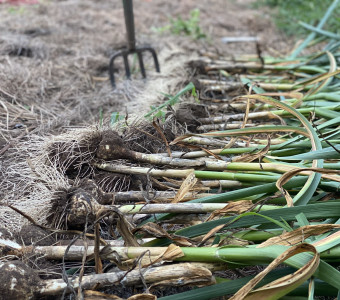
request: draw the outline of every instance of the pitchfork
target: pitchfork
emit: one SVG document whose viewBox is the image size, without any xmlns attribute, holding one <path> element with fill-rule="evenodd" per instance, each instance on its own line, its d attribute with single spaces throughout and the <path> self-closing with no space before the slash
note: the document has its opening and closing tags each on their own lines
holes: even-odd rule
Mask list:
<svg viewBox="0 0 340 300">
<path fill-rule="evenodd" d="M 128 59 L 129 54 L 137 54 L 138 59 L 140 68 L 143 78 L 146 78 L 146 74 L 143 59 L 142 53 L 147 51 L 151 53 L 153 57 L 155 66 L 157 72 L 160 72 L 160 68 L 155 50 L 151 46 L 136 47 L 135 33 L 134 20 L 133 8 L 133 4 L 132 0 L 123 0 L 124 14 L 126 28 L 127 34 L 127 48 L 114 53 L 110 59 L 109 68 L 109 74 L 112 87 L 115 87 L 114 69 L 114 62 L 117 57 L 121 56 L 123 57 L 126 74 L 126 77 L 129 79 L 131 75 Z"/>
</svg>

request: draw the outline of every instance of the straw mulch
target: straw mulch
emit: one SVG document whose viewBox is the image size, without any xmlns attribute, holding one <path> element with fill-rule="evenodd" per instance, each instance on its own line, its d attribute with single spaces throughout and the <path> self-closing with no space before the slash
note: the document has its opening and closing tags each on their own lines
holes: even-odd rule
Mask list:
<svg viewBox="0 0 340 300">
<path fill-rule="evenodd" d="M 64 223 L 53 219 L 55 204 L 66 199 L 89 178 L 104 193 L 134 190 L 151 191 L 152 187 L 157 190 L 165 190 L 161 183 L 152 183 L 148 177 L 131 176 L 94 171 L 92 164 L 104 133 L 108 130 L 116 130 L 128 149 L 144 153 L 165 153 L 168 149 L 165 140 L 170 141 L 198 126 L 194 118 L 185 119 L 189 108 L 177 112 L 170 110 L 158 127 L 141 118 L 151 105 L 162 103 L 166 94 L 173 95 L 190 81 L 194 72 L 187 64 L 189 60 L 205 53 L 211 56 L 255 52 L 255 44 L 231 45 L 225 46 L 220 41 L 221 37 L 231 35 L 250 35 L 257 31 L 264 52 L 277 53 L 283 49 L 284 40 L 273 28 L 269 19 L 255 14 L 248 5 L 253 1 L 241 1 L 227 4 L 223 1 L 184 1 L 174 3 L 166 1 L 136 1 L 135 18 L 139 44 L 150 43 L 158 52 L 161 68 L 161 74 L 154 72 L 151 57 L 145 57 L 148 79 L 143 81 L 139 73 L 133 74 L 133 81 L 125 81 L 123 64 L 117 64 L 117 89 L 113 90 L 108 81 L 108 61 L 113 52 L 125 45 L 123 14 L 120 1 L 69 1 L 44 2 L 34 6 L 11 6 L 7 4 L 0 5 L 0 133 L 0 183 L 1 187 L 0 225 L 15 234 L 34 220 L 38 225 L 66 228 Z M 210 38 L 203 41 L 194 41 L 189 37 L 180 37 L 155 33 L 151 28 L 167 25 L 169 15 L 182 14 L 185 18 L 194 7 L 200 8 L 202 28 Z M 110 122 L 113 111 L 127 116 L 112 128 Z M 27 216 L 26 217 L 12 209 L 11 204 Z M 174 190 L 178 189 L 180 183 L 173 182 Z M 171 150 L 184 150 L 177 146 L 172 146 Z M 103 228 L 103 238 L 109 233 Z"/>
</svg>

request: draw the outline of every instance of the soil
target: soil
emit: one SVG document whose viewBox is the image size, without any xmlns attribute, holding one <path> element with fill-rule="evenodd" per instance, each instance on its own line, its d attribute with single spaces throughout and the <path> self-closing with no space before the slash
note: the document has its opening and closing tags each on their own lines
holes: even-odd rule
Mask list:
<svg viewBox="0 0 340 300">
<path fill-rule="evenodd" d="M 2 146 L 28 129 L 45 133 L 59 133 L 71 126 L 79 126 L 88 125 L 110 117 L 112 112 L 134 114 L 148 111 L 150 106 L 162 100 L 162 93 L 172 93 L 180 88 L 173 84 L 173 76 L 178 74 L 182 77 L 177 84 L 182 85 L 187 76 L 184 66 L 189 57 L 204 53 L 223 56 L 256 53 L 256 43 L 234 43 L 222 44 L 221 37 L 258 36 L 262 52 L 276 55 L 289 49 L 290 44 L 283 35 L 277 32 L 268 14 L 251 8 L 252 0 L 208 1 L 184 1 L 174 2 L 145 0 L 134 3 L 136 35 L 138 45 L 151 44 L 158 53 L 162 72 L 159 74 L 154 71 L 150 56 L 145 58 L 147 65 L 147 83 L 137 71 L 133 81 L 124 81 L 125 71 L 120 61 L 117 65 L 117 89 L 113 90 L 108 79 L 108 64 L 110 56 L 125 45 L 125 32 L 122 5 L 119 1 L 69 1 L 43 2 L 38 5 L 11 6 L 7 4 L 1 4 L 0 9 L 0 72 L 1 84 L 0 88 L 2 136 L 0 142 Z M 200 26 L 209 38 L 197 42 L 189 37 L 172 35 L 166 32 L 162 34 L 156 32 L 152 29 L 169 25 L 169 18 L 181 17 L 186 20 L 194 8 L 200 9 Z"/>
<path fill-rule="evenodd" d="M 34 296 L 34 287 L 38 284 L 40 280 L 38 275 L 30 268 L 26 266 L 23 262 L 19 261 L 0 263 L 1 277 L 2 284 L 0 288 L 0 294 L 2 299 L 32 299 Z M 6 298 L 2 297 L 6 294 Z"/>
<path fill-rule="evenodd" d="M 151 184 L 146 175 L 141 177 L 102 172 L 94 174 L 91 168 L 83 168 L 79 162 L 89 161 L 96 156 L 105 159 L 123 153 L 123 146 L 138 152 L 152 153 L 165 152 L 164 139 L 172 140 L 178 132 L 182 133 L 200 125 L 197 119 L 208 116 L 204 105 L 185 104 L 167 118 L 176 118 L 178 123 L 165 123 L 163 127 L 164 137 L 157 137 L 157 126 L 135 124 L 134 130 L 142 130 L 147 133 L 148 140 L 142 137 L 137 138 L 126 129 L 115 136 L 120 147 L 117 153 L 100 154 L 101 143 L 106 146 L 105 131 L 100 134 L 95 129 L 109 124 L 114 111 L 124 116 L 123 123 L 134 115 L 141 116 L 150 110 L 150 106 L 164 102 L 165 95 L 174 95 L 189 82 L 193 72 L 187 65 L 190 59 L 203 55 L 209 57 L 232 57 L 245 54 L 259 54 L 259 48 L 262 53 L 278 56 L 285 54 L 292 47 L 292 42 L 276 30 L 268 12 L 252 9 L 253 0 L 187 0 L 183 1 L 145 0 L 134 2 L 136 36 L 138 45 L 150 44 L 157 51 L 162 73 L 155 72 L 152 58 L 145 55 L 147 79 L 142 79 L 139 71 L 133 71 L 132 80 L 126 80 L 122 61 L 117 61 L 115 76 L 117 87 L 113 89 L 108 78 L 108 66 L 111 55 L 126 45 L 122 1 L 65 0 L 61 1 L 45 1 L 32 5 L 16 5 L 0 1 L 0 169 L 1 226 L 20 233 L 17 240 L 27 244 L 43 240 L 48 244 L 40 230 L 26 227 L 21 230 L 23 224 L 13 218 L 5 204 L 10 203 L 22 208 L 28 205 L 37 206 L 35 221 L 42 219 L 51 220 L 48 216 L 41 216 L 39 206 L 44 207 L 44 202 L 21 201 L 21 197 L 31 199 L 38 193 L 40 199 L 54 198 L 58 191 L 64 197 L 78 177 L 93 179 L 104 192 L 113 192 L 108 186 L 114 186 L 121 191 L 129 190 L 130 185 L 143 190 Z M 169 18 L 188 18 L 191 10 L 199 8 L 201 29 L 208 37 L 198 41 L 189 36 L 176 36 L 167 32 L 159 33 L 153 29 L 169 25 Z M 51 141 L 46 146 L 46 156 L 41 157 L 41 162 L 48 163 L 68 175 L 68 180 L 49 173 L 33 164 L 29 159 L 41 151 L 44 139 L 50 137 Z M 260 42 L 222 43 L 221 37 L 256 36 Z M 76 128 L 88 128 L 84 140 L 75 138 L 68 132 Z M 102 203 L 109 203 L 112 195 L 102 196 Z M 26 178 L 37 185 L 23 184 Z M 130 65 L 134 67 L 134 62 L 131 58 Z M 55 212 L 49 211 L 50 217 Z"/>
</svg>

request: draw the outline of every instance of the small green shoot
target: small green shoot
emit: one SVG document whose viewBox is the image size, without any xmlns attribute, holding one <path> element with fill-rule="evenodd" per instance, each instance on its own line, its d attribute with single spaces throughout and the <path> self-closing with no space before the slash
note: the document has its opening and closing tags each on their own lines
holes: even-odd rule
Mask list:
<svg viewBox="0 0 340 300">
<path fill-rule="evenodd" d="M 163 27 L 155 28 L 153 28 L 154 31 L 162 33 L 162 32 L 166 32 L 170 31 L 172 34 L 177 35 L 184 35 L 189 36 L 196 40 L 205 38 L 207 37 L 205 33 L 204 33 L 199 25 L 200 19 L 200 12 L 197 8 L 190 11 L 190 15 L 189 19 L 185 20 L 180 16 L 175 19 L 171 18 L 169 19 L 170 23 L 170 24 Z"/>
<path fill-rule="evenodd" d="M 111 115 L 110 122 L 110 126 L 112 126 L 119 121 L 125 118 L 125 116 L 124 115 L 120 115 L 119 112 L 113 112 Z"/>
<path fill-rule="evenodd" d="M 189 84 L 180 91 L 174 96 L 170 97 L 171 98 L 159 106 L 157 107 L 151 106 L 151 111 L 144 116 L 144 118 L 165 116 L 165 112 L 163 111 L 162 113 L 162 109 L 168 106 L 172 106 L 179 102 L 181 96 L 190 91 L 194 97 L 197 96 L 194 84 L 190 82 Z M 165 96 L 169 97 L 169 94 Z"/>
<path fill-rule="evenodd" d="M 196 89 L 195 85 L 192 89 L 191 94 L 194 98 L 197 103 L 201 102 L 199 100 L 199 99 Z"/>
<path fill-rule="evenodd" d="M 25 13 L 27 10 L 24 9 L 26 8 L 22 6 L 16 7 L 13 6 L 8 8 L 8 13 L 13 14 L 21 15 Z"/>
</svg>

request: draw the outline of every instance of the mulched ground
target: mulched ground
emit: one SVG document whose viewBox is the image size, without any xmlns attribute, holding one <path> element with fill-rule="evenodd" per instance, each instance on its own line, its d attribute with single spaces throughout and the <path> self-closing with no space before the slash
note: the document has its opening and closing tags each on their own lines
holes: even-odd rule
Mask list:
<svg viewBox="0 0 340 300">
<path fill-rule="evenodd" d="M 0 2 L 0 107 L 0 183 L 2 187 L 0 193 L 1 201 L 23 207 L 45 205 L 41 202 L 27 202 L 40 192 L 39 199 L 45 194 L 48 200 L 52 192 L 38 184 L 33 177 L 44 172 L 24 165 L 30 164 L 29 159 L 39 153 L 42 144 L 47 137 L 54 135 L 56 140 L 66 140 L 61 134 L 66 134 L 68 140 L 72 142 L 72 135 L 67 135 L 71 129 L 108 124 L 114 111 L 126 116 L 141 115 L 149 110 L 151 105 L 156 105 L 164 101 L 164 94 L 175 94 L 192 79 L 193 69 L 186 64 L 190 59 L 204 55 L 211 57 L 231 57 L 243 54 L 255 54 L 258 50 L 255 43 L 234 43 L 222 44 L 221 37 L 257 36 L 262 53 L 278 56 L 291 49 L 292 43 L 276 30 L 267 12 L 252 10 L 253 0 L 224 1 L 187 0 L 183 1 L 146 0 L 134 2 L 137 44 L 151 44 L 156 50 L 160 59 L 161 74 L 154 71 L 151 57 L 145 57 L 147 72 L 147 80 L 143 80 L 138 70 L 133 73 L 133 80 L 125 80 L 123 64 L 119 62 L 117 66 L 117 89 L 112 89 L 108 77 L 108 64 L 110 56 L 125 45 L 125 31 L 122 4 L 118 1 L 65 0 L 67 1 L 43 1 L 37 4 L 27 5 Z M 169 17 L 186 19 L 194 8 L 200 9 L 200 27 L 207 36 L 205 40 L 195 40 L 187 36 L 175 36 L 168 33 L 159 33 L 152 29 L 169 25 Z M 3 226 L 15 233 L 20 230 L 23 223 L 15 219 L 9 209 L 3 206 L 1 221 Z M 49 184 L 62 187 L 66 185 L 60 177 L 44 178 Z M 138 140 L 135 144 L 145 149 L 148 145 Z M 152 146 L 161 148 L 161 144 Z M 21 197 L 27 200 L 20 202 Z M 119 188 L 123 189 L 125 183 Z"/>
</svg>

